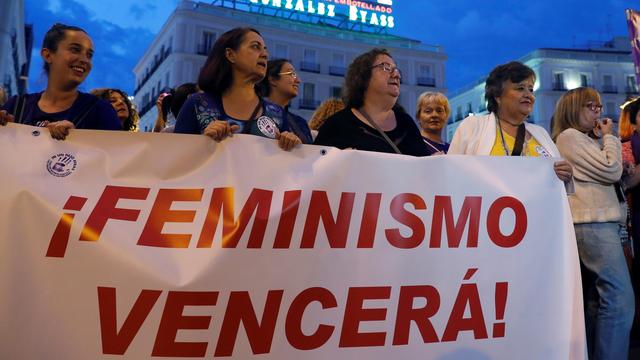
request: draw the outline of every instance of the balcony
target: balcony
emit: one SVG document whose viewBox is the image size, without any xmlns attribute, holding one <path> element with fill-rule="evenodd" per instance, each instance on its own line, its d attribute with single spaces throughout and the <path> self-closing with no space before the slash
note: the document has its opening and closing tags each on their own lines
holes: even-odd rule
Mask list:
<svg viewBox="0 0 640 360">
<path fill-rule="evenodd" d="M 320 101 L 319 100 L 303 98 L 299 100 L 299 108 L 301 109 L 314 110 L 320 105 Z"/>
<path fill-rule="evenodd" d="M 320 73 L 320 64 L 314 62 L 310 62 L 302 61 L 300 65 L 300 70 L 303 71 L 315 73 Z"/>
<path fill-rule="evenodd" d="M 435 78 L 431 77 L 423 77 L 419 76 L 416 80 L 417 85 L 421 86 L 432 87 L 436 87 L 436 83 Z"/>
<path fill-rule="evenodd" d="M 148 103 L 142 106 L 142 107 L 138 112 L 140 118 L 142 117 L 157 104 L 154 98 L 153 101 L 151 101 Z"/>
<path fill-rule="evenodd" d="M 329 73 L 330 75 L 339 76 L 345 76 L 346 72 L 346 68 L 343 66 L 330 66 L 329 69 Z"/>
<path fill-rule="evenodd" d="M 554 82 L 552 85 L 552 90 L 555 91 L 565 91 L 567 90 L 566 86 L 564 82 Z"/>
<path fill-rule="evenodd" d="M 615 94 L 619 93 L 618 92 L 618 90 L 617 86 L 611 85 L 603 85 L 602 88 L 602 93 Z"/>
<path fill-rule="evenodd" d="M 625 88 L 625 94 L 630 95 L 638 95 L 639 93 L 638 88 L 634 86 L 633 87 L 627 86 Z"/>
<path fill-rule="evenodd" d="M 169 47 L 163 51 L 160 51 L 159 56 L 154 60 L 150 69 L 142 79 L 139 85 L 135 88 L 134 92 L 134 96 L 137 95 L 138 91 L 142 88 L 151 77 L 167 57 L 171 54 L 173 48 Z"/>
</svg>

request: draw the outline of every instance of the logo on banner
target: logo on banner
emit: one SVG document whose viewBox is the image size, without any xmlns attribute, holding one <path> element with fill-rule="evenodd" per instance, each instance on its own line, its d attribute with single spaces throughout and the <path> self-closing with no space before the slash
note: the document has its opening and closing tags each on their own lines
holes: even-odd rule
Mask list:
<svg viewBox="0 0 640 360">
<path fill-rule="evenodd" d="M 260 116 L 257 120 L 257 126 L 260 132 L 266 136 L 270 138 L 274 139 L 278 130 L 277 126 L 274 120 L 267 116 Z"/>
<path fill-rule="evenodd" d="M 69 175 L 74 172 L 77 166 L 77 161 L 73 155 L 66 153 L 62 153 L 52 156 L 47 162 L 47 169 L 50 174 L 57 177 L 65 177 Z"/>
</svg>

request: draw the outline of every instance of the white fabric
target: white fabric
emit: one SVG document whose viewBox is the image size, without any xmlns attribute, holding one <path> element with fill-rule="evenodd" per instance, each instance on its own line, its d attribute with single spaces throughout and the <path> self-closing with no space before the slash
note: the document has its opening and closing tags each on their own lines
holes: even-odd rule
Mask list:
<svg viewBox="0 0 640 360">
<path fill-rule="evenodd" d="M 134 133 L 73 130 L 65 141 L 52 140 L 46 130 L 14 124 L 0 128 L 0 314 L 0 359 L 111 359 L 186 358 L 213 358 L 222 337 L 235 334 L 230 308 L 241 306 L 247 293 L 261 328 L 251 325 L 251 309 L 239 326 L 230 358 L 247 359 L 262 348 L 262 359 L 584 359 L 585 351 L 582 300 L 575 236 L 564 191 L 546 158 L 528 158 L 449 156 L 418 158 L 305 145 L 284 153 L 273 140 L 238 134 L 219 143 L 200 135 Z M 419 321 L 429 320 L 435 335 L 423 334 L 411 320 L 407 345 L 394 345 L 401 290 L 414 287 L 433 294 L 404 302 L 403 309 L 433 308 L 433 315 L 414 314 Z M 272 199 L 267 207 L 258 207 L 258 221 L 252 212 L 236 248 L 223 248 L 232 241 L 233 223 L 252 192 Z M 321 287 L 336 303 L 313 301 L 304 308 L 301 324 L 291 320 L 292 304 L 304 290 Z M 292 328 L 310 337 L 323 323 L 331 335 L 315 349 L 297 349 L 291 344 Z M 235 219 L 218 219 L 217 230 L 201 238 L 220 210 L 215 200 L 225 203 L 223 212 Z M 499 283 L 509 284 L 502 317 L 495 294 Z M 505 244 L 496 234 L 511 235 L 517 225 L 523 231 L 519 243 Z M 264 239 L 248 249 L 249 237 L 265 223 Z M 362 287 L 376 287 L 377 293 L 361 301 L 355 296 Z M 287 228 L 292 230 L 289 247 L 273 248 L 277 238 L 286 240 Z M 508 200 L 516 210 L 495 211 L 499 202 Z M 328 206 L 331 212 L 314 222 L 313 212 Z M 460 318 L 448 342 L 445 335 L 454 317 Z M 460 215 L 465 200 L 471 211 L 471 221 Z M 126 188 L 130 198 L 106 197 L 107 192 L 122 194 Z M 268 291 L 273 300 L 263 321 Z M 335 244 L 345 241 L 344 248 L 329 247 L 329 236 Z M 504 338 L 492 330 L 504 323 Z M 458 233 L 462 238 L 459 246 L 449 245 Z M 371 247 L 357 247 L 368 242 L 368 231 L 373 235 Z M 436 218 L 451 203 L 451 214 Z M 345 317 L 362 320 L 345 326 Z M 477 228 L 477 246 L 468 243 L 472 238 Z M 303 238 L 311 241 L 311 248 L 303 248 Z M 269 336 L 269 319 L 273 319 L 273 336 Z M 359 342 L 379 344 L 345 347 Z M 59 236 L 70 225 L 70 236 Z M 121 355 L 111 355 L 120 343 Z M 345 310 L 350 295 L 351 310 Z M 248 329 L 255 347 L 250 347 Z M 52 257 L 51 249 L 62 250 Z M 100 218 L 107 222 L 99 229 Z"/>
</svg>

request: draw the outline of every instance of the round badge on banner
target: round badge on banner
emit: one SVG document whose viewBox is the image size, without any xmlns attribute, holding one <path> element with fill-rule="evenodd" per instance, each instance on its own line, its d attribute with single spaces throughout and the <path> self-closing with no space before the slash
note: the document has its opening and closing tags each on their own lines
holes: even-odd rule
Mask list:
<svg viewBox="0 0 640 360">
<path fill-rule="evenodd" d="M 276 135 L 278 131 L 278 128 L 275 121 L 271 118 L 267 116 L 260 116 L 256 121 L 257 126 L 260 132 L 267 137 L 275 139 Z"/>
</svg>

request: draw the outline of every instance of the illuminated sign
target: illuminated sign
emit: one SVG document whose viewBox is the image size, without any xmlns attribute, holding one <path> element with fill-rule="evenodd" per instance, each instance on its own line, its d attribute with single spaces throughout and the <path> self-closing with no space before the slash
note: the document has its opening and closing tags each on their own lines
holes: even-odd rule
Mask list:
<svg viewBox="0 0 640 360">
<path fill-rule="evenodd" d="M 333 18 L 337 15 L 346 17 L 352 22 L 373 26 L 387 28 L 393 28 L 395 25 L 392 7 L 393 5 L 393 0 L 362 1 L 354 0 L 325 0 L 321 1 L 313 0 L 249 0 L 253 4 L 276 8 L 280 8 L 309 15 L 315 15 Z"/>
</svg>

